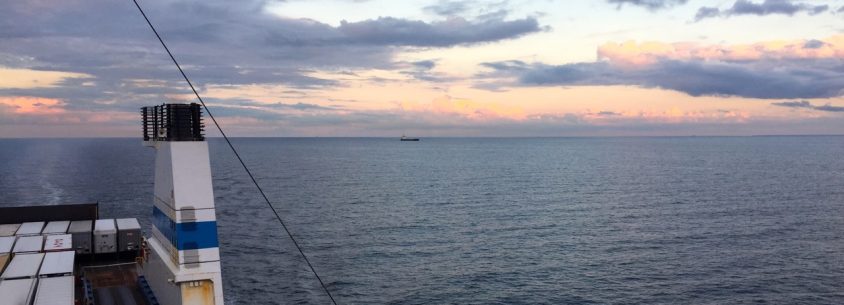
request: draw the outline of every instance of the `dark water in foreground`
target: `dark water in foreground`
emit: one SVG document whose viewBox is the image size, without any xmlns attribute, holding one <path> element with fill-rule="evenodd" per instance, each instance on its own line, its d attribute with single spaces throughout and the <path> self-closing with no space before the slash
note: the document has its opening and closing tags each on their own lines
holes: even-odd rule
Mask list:
<svg viewBox="0 0 844 305">
<path fill-rule="evenodd" d="M 762 303 L 844 303 L 844 137 L 742 137 L 730 138 L 431 139 L 403 143 L 393 139 L 234 139 L 236 144 L 341 304 L 441 304 L 445 303 L 556 304 L 653 303 L 679 304 Z M 105 217 L 139 217 L 148 227 L 152 192 L 154 151 L 134 139 L 75 139 L 71 140 L 0 140 L 0 202 L 49 203 L 99 201 Z M 327 299 L 221 140 L 210 140 L 227 303 L 266 304 L 327 303 Z"/>
</svg>

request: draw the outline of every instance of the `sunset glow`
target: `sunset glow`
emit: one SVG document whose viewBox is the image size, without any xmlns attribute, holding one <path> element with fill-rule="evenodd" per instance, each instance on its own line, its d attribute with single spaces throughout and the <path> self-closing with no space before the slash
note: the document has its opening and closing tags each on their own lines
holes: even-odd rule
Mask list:
<svg viewBox="0 0 844 305">
<path fill-rule="evenodd" d="M 839 134 L 844 128 L 844 11 L 837 1 L 812 1 L 812 11 L 800 1 L 784 1 L 795 5 L 792 11 L 761 10 L 757 13 L 735 12 L 731 0 L 714 10 L 710 1 L 409 1 L 249 1 L 245 3 L 182 0 L 176 1 L 141 1 L 210 106 L 234 136 L 396 136 L 404 132 L 420 136 L 521 136 Z M 88 2 L 66 1 L 49 6 L 23 1 L 4 4 L 0 16 L 9 24 L 0 36 L 0 136 L 132 136 L 139 106 L 168 102 L 195 102 L 195 98 L 136 12 L 124 3 L 97 0 Z M 57 127 L 77 124 L 84 134 L 56 133 Z M 763 9 L 767 2 L 750 1 Z M 186 16 L 179 10 L 193 8 Z"/>
</svg>

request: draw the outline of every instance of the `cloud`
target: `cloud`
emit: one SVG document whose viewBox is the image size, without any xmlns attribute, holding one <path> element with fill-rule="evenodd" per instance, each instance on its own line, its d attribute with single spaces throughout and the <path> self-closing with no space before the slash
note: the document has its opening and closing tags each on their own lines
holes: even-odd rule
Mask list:
<svg viewBox="0 0 844 305">
<path fill-rule="evenodd" d="M 544 30 L 537 19 L 530 17 L 508 19 L 507 14 L 474 18 L 448 17 L 434 22 L 388 17 L 332 25 L 308 19 L 287 18 L 275 15 L 264 8 L 273 1 L 263 0 L 228 1 L 224 0 L 180 0 L 176 1 L 143 1 L 142 5 L 201 93 L 209 86 L 235 86 L 272 85 L 311 91 L 345 85 L 340 81 L 314 74 L 314 70 L 339 71 L 376 69 L 404 71 L 409 69 L 406 63 L 396 62 L 396 55 L 409 50 L 490 43 L 520 37 Z M 69 111 L 118 111 L 134 113 L 139 106 L 167 101 L 190 94 L 180 76 L 135 8 L 125 3 L 108 0 L 68 0 L 64 1 L 12 1 L 4 4 L 0 16 L 0 68 L 15 71 L 14 77 L 8 77 L 0 71 L 0 96 L 34 96 L 61 100 Z M 419 78 L 443 80 L 442 76 L 423 71 L 431 62 L 422 61 L 413 66 Z M 34 77 L 22 77 L 27 70 Z"/>
<path fill-rule="evenodd" d="M 814 109 L 817 110 L 829 112 L 844 112 L 844 107 L 840 106 L 833 106 L 829 104 L 824 104 L 826 105 L 819 106 L 815 106 Z"/>
<path fill-rule="evenodd" d="M 454 16 L 459 15 L 465 13 L 470 10 L 473 5 L 475 4 L 474 1 L 457 1 L 441 0 L 435 4 L 424 7 L 423 10 L 432 13 L 439 15 L 446 16 Z"/>
<path fill-rule="evenodd" d="M 695 16 L 695 21 L 699 21 L 707 18 L 716 17 L 720 15 L 721 13 L 719 9 L 715 7 L 702 7 L 700 8 L 699 8 Z"/>
<path fill-rule="evenodd" d="M 465 44 L 472 44 L 516 38 L 531 33 L 542 31 L 537 20 L 531 17 L 508 21 L 498 19 L 475 21 L 470 21 L 461 17 L 451 17 L 444 21 L 429 23 L 389 17 L 382 17 L 377 19 L 355 22 L 349 22 L 343 21 L 337 30 L 344 35 L 344 40 L 350 44 L 393 45 L 423 47 L 444 47 Z"/>
<path fill-rule="evenodd" d="M 498 119 L 515 120 L 525 119 L 527 116 L 524 110 L 518 107 L 486 102 L 479 102 L 468 99 L 455 98 L 450 96 L 442 96 L 428 103 L 406 102 L 399 103 L 400 110 L 404 112 L 425 113 L 454 116 L 470 120 L 494 120 Z"/>
<path fill-rule="evenodd" d="M 432 60 L 424 60 L 420 61 L 412 62 L 411 64 L 416 67 L 428 70 L 434 68 L 436 64 L 436 61 Z"/>
<path fill-rule="evenodd" d="M 752 2 L 748 0 L 737 0 L 731 8 L 722 11 L 715 7 L 701 7 L 698 11 L 695 18 L 696 21 L 712 17 L 721 16 L 725 17 L 743 15 L 751 15 L 762 16 L 775 14 L 779 14 L 791 16 L 797 13 L 804 12 L 813 15 L 819 14 L 829 10 L 829 5 L 814 5 L 803 3 L 796 3 L 790 0 L 764 0 L 764 2 L 758 3 Z"/>
<path fill-rule="evenodd" d="M 829 104 L 821 105 L 815 105 L 810 102 L 805 100 L 799 101 L 793 101 L 775 102 L 770 105 L 776 106 L 792 108 L 810 109 L 819 111 L 830 112 L 844 112 L 844 107 L 840 106 L 834 106 Z"/>
<path fill-rule="evenodd" d="M 819 49 L 827 45 L 827 43 L 823 41 L 814 39 L 813 39 L 806 41 L 803 46 L 806 49 Z"/>
<path fill-rule="evenodd" d="M 26 96 L 15 96 L 13 97 L 0 97 L 0 105 L 7 109 L 12 113 L 20 115 L 33 115 L 56 114 L 66 111 L 62 107 L 62 102 L 56 99 Z"/>
<path fill-rule="evenodd" d="M 437 65 L 437 60 L 422 60 L 413 62 L 403 63 L 406 68 L 398 71 L 399 74 L 409 76 L 415 79 L 428 82 L 445 83 L 452 82 L 458 80 L 459 78 L 454 76 L 434 69 Z M 405 81 L 401 79 L 377 79 L 379 82 L 398 81 Z M 376 79 L 370 78 L 370 80 L 376 80 Z"/>
<path fill-rule="evenodd" d="M 0 65 L 0 89 L 28 89 L 39 88 L 54 87 L 61 83 L 65 80 L 73 78 L 80 78 L 89 79 L 93 77 L 87 74 L 56 71 L 43 71 L 27 69 L 16 69 L 4 68 Z"/>
<path fill-rule="evenodd" d="M 752 44 L 726 45 L 706 45 L 686 42 L 676 43 L 648 42 L 639 43 L 631 41 L 620 43 L 609 43 L 599 46 L 597 52 L 599 61 L 558 65 L 525 62 L 516 60 L 481 63 L 489 71 L 476 75 L 482 81 L 475 87 L 490 90 L 500 90 L 509 86 L 635 86 L 679 91 L 694 96 L 733 96 L 768 99 L 799 98 L 824 98 L 841 96 L 844 92 L 844 35 L 838 35 L 822 39 L 759 42 Z"/>
<path fill-rule="evenodd" d="M 804 101 L 793 101 L 777 102 L 771 103 L 771 105 L 784 107 L 795 108 L 814 108 L 814 106 L 808 101 L 802 100 Z"/>
<path fill-rule="evenodd" d="M 682 92 L 692 96 L 733 96 L 766 99 L 797 98 L 819 98 L 836 97 L 844 94 L 844 77 L 833 63 L 821 61 L 792 63 L 774 62 L 739 63 L 695 61 L 661 60 L 646 66 L 631 68 L 612 64 L 608 62 L 581 63 L 558 65 L 535 63 L 520 70 L 495 70 L 485 76 L 506 80 L 496 86 L 636 86 L 648 88 L 658 88 Z M 495 66 L 495 62 L 487 66 Z"/>
<path fill-rule="evenodd" d="M 772 41 L 749 44 L 725 45 L 706 45 L 685 42 L 677 43 L 645 42 L 639 43 L 632 41 L 620 43 L 607 43 L 598 47 L 598 55 L 599 59 L 611 61 L 616 64 L 629 65 L 644 65 L 656 62 L 660 60 L 705 60 L 742 61 L 770 59 L 780 60 L 787 59 L 844 59 L 844 35 L 838 35 L 819 40 L 815 39 L 787 41 Z"/>
<path fill-rule="evenodd" d="M 688 0 L 607 0 L 607 2 L 613 4 L 617 4 L 619 8 L 625 4 L 637 6 L 644 7 L 650 10 L 656 10 L 684 4 L 688 2 Z"/>
<path fill-rule="evenodd" d="M 499 71 L 522 71 L 528 69 L 529 65 L 523 61 L 519 60 L 507 60 L 509 61 L 489 62 L 481 63 L 481 66 L 493 69 Z"/>
</svg>

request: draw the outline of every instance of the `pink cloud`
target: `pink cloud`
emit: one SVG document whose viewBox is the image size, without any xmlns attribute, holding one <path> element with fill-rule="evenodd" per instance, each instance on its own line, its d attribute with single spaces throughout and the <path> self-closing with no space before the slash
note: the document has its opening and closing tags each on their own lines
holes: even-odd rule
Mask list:
<svg viewBox="0 0 844 305">
<path fill-rule="evenodd" d="M 622 124 L 634 122 L 645 123 L 666 123 L 670 124 L 685 123 L 724 123 L 728 122 L 737 123 L 743 123 L 751 119 L 751 114 L 745 111 L 731 110 L 684 110 L 678 107 L 672 107 L 664 110 L 650 110 L 628 111 L 615 112 L 611 111 L 591 112 L 582 113 L 578 115 L 585 121 L 597 125 L 605 125 Z"/>
<path fill-rule="evenodd" d="M 497 119 L 520 120 L 526 118 L 526 114 L 523 108 L 495 103 L 479 102 L 467 99 L 461 99 L 448 96 L 444 96 L 427 103 L 407 102 L 403 102 L 399 105 L 401 110 L 407 112 L 426 112 L 444 115 L 453 115 L 472 120 L 492 120 Z"/>
<path fill-rule="evenodd" d="M 621 43 L 608 43 L 600 46 L 597 51 L 599 59 L 606 60 L 612 63 L 627 66 L 637 66 L 648 65 L 664 59 L 673 60 L 710 60 L 733 61 L 769 59 L 816 59 L 831 58 L 844 59 L 844 35 L 836 35 L 820 40 L 769 41 L 750 44 L 722 45 L 705 45 L 688 42 L 671 43 L 653 42 L 641 42 L 629 41 Z"/>
<path fill-rule="evenodd" d="M 16 114 L 39 115 L 57 114 L 65 112 L 63 104 L 60 100 L 47 98 L 20 96 L 14 96 L 10 97 L 0 97 L 0 104 L 6 108 L 10 109 L 10 112 Z"/>
</svg>

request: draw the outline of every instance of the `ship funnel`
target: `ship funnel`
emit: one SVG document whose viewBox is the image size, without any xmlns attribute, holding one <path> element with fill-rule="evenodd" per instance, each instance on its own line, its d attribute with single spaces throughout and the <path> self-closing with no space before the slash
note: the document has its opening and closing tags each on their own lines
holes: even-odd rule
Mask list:
<svg viewBox="0 0 844 305">
<path fill-rule="evenodd" d="M 222 281 L 215 207 L 208 147 L 203 134 L 202 109 L 198 103 L 185 104 L 166 104 L 141 108 L 144 145 L 156 148 L 152 235 L 148 240 L 148 255 L 143 264 L 143 271 L 154 293 L 162 304 L 187 305 L 223 305 Z"/>
<path fill-rule="evenodd" d="M 189 104 L 164 104 L 157 106 L 144 107 L 141 109 L 143 128 L 143 138 L 145 142 L 156 141 L 204 141 L 204 125 L 202 122 L 202 109 L 200 105 L 195 103 Z"/>
</svg>

